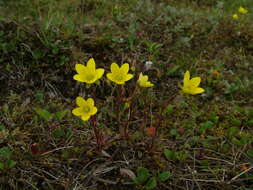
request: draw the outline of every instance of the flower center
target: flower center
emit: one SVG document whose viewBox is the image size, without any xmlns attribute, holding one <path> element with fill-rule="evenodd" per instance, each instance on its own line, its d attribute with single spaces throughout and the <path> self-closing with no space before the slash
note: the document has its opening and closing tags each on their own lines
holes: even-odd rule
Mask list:
<svg viewBox="0 0 253 190">
<path fill-rule="evenodd" d="M 124 81 L 124 75 L 122 73 L 118 73 L 120 74 L 115 75 L 115 79 L 118 81 Z"/>
<path fill-rule="evenodd" d="M 83 106 L 83 112 L 85 113 L 89 113 L 90 111 L 90 107 L 89 106 L 85 106 L 84 108 Z"/>
<path fill-rule="evenodd" d="M 91 73 L 87 74 L 86 75 L 86 79 L 87 81 L 91 81 L 95 79 L 96 75 L 95 77 L 95 74 Z"/>
</svg>

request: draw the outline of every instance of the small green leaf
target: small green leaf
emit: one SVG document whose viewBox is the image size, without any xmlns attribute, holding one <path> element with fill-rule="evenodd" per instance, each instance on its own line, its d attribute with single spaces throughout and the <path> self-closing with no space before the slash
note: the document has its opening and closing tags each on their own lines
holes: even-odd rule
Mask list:
<svg viewBox="0 0 253 190">
<path fill-rule="evenodd" d="M 237 126 L 238 128 L 241 124 L 241 120 L 234 118 L 231 122 L 232 125 L 236 127 Z"/>
<path fill-rule="evenodd" d="M 227 135 L 228 137 L 232 137 L 236 135 L 239 131 L 239 129 L 235 127 L 232 127 L 228 129 Z"/>
<path fill-rule="evenodd" d="M 6 163 L 8 168 L 11 168 L 15 166 L 16 164 L 16 162 L 12 160 L 8 160 Z"/>
<path fill-rule="evenodd" d="M 4 163 L 2 162 L 0 162 L 0 169 L 3 169 L 4 167 Z"/>
<path fill-rule="evenodd" d="M 146 189 L 148 190 L 153 189 L 157 186 L 157 182 L 155 177 L 151 177 L 153 178 L 150 178 L 145 186 Z"/>
<path fill-rule="evenodd" d="M 5 130 L 5 126 L 1 125 L 0 126 L 0 131 Z"/>
<path fill-rule="evenodd" d="M 65 134 L 64 130 L 62 129 L 57 129 L 52 132 L 52 136 L 55 138 L 60 138 L 64 136 Z"/>
<path fill-rule="evenodd" d="M 253 108 L 248 108 L 250 109 L 246 109 L 245 112 L 248 117 L 252 119 L 253 119 Z"/>
<path fill-rule="evenodd" d="M 214 123 L 211 121 L 207 121 L 205 122 L 200 124 L 200 132 L 203 133 L 208 129 L 209 129 L 214 126 Z"/>
<path fill-rule="evenodd" d="M 185 161 L 188 157 L 188 156 L 187 152 L 183 151 L 179 151 L 181 152 L 176 152 L 176 158 L 180 161 Z"/>
<path fill-rule="evenodd" d="M 139 184 L 143 184 L 146 180 L 147 182 L 148 176 L 149 178 L 149 173 L 148 169 L 144 168 L 138 168 L 137 171 L 137 177 L 134 179 L 135 183 Z"/>
<path fill-rule="evenodd" d="M 44 103 L 44 96 L 43 92 L 39 91 L 35 94 L 35 98 L 36 98 L 38 102 L 43 103 Z"/>
<path fill-rule="evenodd" d="M 170 104 L 169 104 L 164 111 L 166 115 L 170 115 L 173 111 L 174 110 L 174 106 Z"/>
<path fill-rule="evenodd" d="M 66 138 L 70 138 L 68 137 L 72 136 L 72 131 L 69 127 L 66 132 Z"/>
<path fill-rule="evenodd" d="M 64 116 L 68 113 L 68 110 L 65 110 L 57 112 L 56 111 L 55 115 L 58 120 L 62 120 Z"/>
<path fill-rule="evenodd" d="M 239 140 L 235 138 L 234 138 L 231 140 L 233 144 L 239 146 L 243 146 L 242 142 Z"/>
<path fill-rule="evenodd" d="M 175 152 L 172 151 L 168 149 L 165 149 L 164 152 L 164 154 L 167 160 L 175 160 L 176 157 Z"/>
<path fill-rule="evenodd" d="M 180 67 L 179 65 L 176 65 L 171 67 L 166 71 L 166 75 L 170 76 L 174 74 Z"/>
<path fill-rule="evenodd" d="M 253 126 L 253 119 L 251 119 L 247 121 L 247 123 L 249 126 Z"/>
<path fill-rule="evenodd" d="M 163 172 L 158 175 L 159 180 L 163 182 L 167 180 L 172 176 L 171 172 L 167 171 Z"/>
<path fill-rule="evenodd" d="M 36 108 L 34 109 L 37 114 L 41 117 L 47 121 L 50 121 L 48 120 L 52 119 L 53 115 L 54 114 L 52 114 L 46 110 L 44 109 L 38 108 Z"/>
<path fill-rule="evenodd" d="M 179 135 L 176 129 L 171 129 L 170 132 L 171 135 L 175 136 L 179 136 Z"/>
<path fill-rule="evenodd" d="M 0 147 L 0 157 L 2 157 L 8 159 L 10 158 L 12 153 L 10 149 L 11 148 L 6 147 L 2 147 L 1 149 Z"/>
<path fill-rule="evenodd" d="M 252 158 L 253 158 L 253 150 L 248 150 L 247 153 L 248 156 Z"/>
</svg>

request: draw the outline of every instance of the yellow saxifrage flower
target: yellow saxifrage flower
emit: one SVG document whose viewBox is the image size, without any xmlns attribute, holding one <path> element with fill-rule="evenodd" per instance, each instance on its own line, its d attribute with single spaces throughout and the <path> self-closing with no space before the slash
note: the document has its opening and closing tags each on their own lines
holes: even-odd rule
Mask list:
<svg viewBox="0 0 253 190">
<path fill-rule="evenodd" d="M 240 6 L 238 10 L 239 13 L 244 14 L 248 13 L 248 10 L 244 8 L 241 6 Z"/>
<path fill-rule="evenodd" d="M 73 79 L 81 82 L 84 82 L 88 84 L 91 84 L 95 82 L 102 77 L 104 73 L 104 69 L 101 68 L 97 69 L 96 70 L 96 65 L 94 59 L 92 58 L 88 60 L 87 65 L 88 66 L 85 66 L 81 64 L 77 64 L 76 63 L 75 68 L 78 74 L 74 75 Z"/>
<path fill-rule="evenodd" d="M 146 75 L 142 75 L 144 74 L 140 73 L 139 78 L 137 82 L 137 84 L 141 87 L 147 88 L 148 87 L 152 87 L 155 85 L 149 81 L 148 80 L 148 76 Z"/>
<path fill-rule="evenodd" d="M 127 63 L 123 64 L 120 68 L 117 63 L 112 63 L 110 67 L 111 71 L 111 73 L 109 73 L 106 75 L 108 79 L 116 83 L 117 84 L 121 85 L 125 84 L 125 82 L 133 78 L 133 75 L 132 74 L 128 74 L 129 68 L 129 64 Z"/>
<path fill-rule="evenodd" d="M 204 92 L 204 89 L 199 87 L 198 87 L 201 81 L 201 78 L 199 77 L 195 77 L 191 79 L 190 78 L 190 73 L 191 72 L 187 71 L 186 72 L 184 75 L 183 87 L 181 87 L 183 92 L 187 94 L 191 94 L 194 95 L 199 94 Z"/>
<path fill-rule="evenodd" d="M 76 103 L 79 107 L 72 110 L 72 113 L 76 116 L 82 117 L 80 118 L 85 121 L 89 120 L 89 119 L 91 116 L 96 114 L 97 113 L 97 109 L 94 105 L 94 100 L 91 98 L 89 98 L 86 100 L 79 96 L 79 97 L 76 98 Z"/>
<path fill-rule="evenodd" d="M 237 20 L 239 18 L 237 14 L 233 14 L 232 17 L 233 19 Z"/>
</svg>

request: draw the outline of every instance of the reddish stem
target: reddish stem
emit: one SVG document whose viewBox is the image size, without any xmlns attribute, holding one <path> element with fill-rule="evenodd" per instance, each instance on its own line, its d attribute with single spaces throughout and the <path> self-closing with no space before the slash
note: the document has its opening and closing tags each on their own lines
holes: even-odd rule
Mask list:
<svg viewBox="0 0 253 190">
<path fill-rule="evenodd" d="M 94 116 L 91 118 L 91 122 L 93 129 L 96 140 L 97 145 L 100 151 L 101 147 L 101 142 L 99 130 L 98 130 L 96 125 L 97 125 L 96 119 Z"/>
</svg>

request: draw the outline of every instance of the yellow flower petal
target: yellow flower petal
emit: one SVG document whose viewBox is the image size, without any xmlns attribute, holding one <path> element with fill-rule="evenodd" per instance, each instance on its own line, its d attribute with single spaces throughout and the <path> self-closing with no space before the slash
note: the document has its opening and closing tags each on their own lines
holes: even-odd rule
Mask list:
<svg viewBox="0 0 253 190">
<path fill-rule="evenodd" d="M 133 75 L 131 74 L 127 74 L 125 80 L 126 81 L 127 81 L 133 78 Z"/>
<path fill-rule="evenodd" d="M 148 81 L 148 76 L 146 75 L 143 76 L 143 81 L 147 81 L 146 82 Z"/>
<path fill-rule="evenodd" d="M 243 14 L 249 13 L 248 12 L 248 10 L 244 8 L 241 6 L 240 6 L 238 10 L 238 12 L 239 12 Z"/>
<path fill-rule="evenodd" d="M 189 85 L 190 77 L 190 73 L 191 72 L 187 71 L 186 72 L 184 75 L 184 81 L 183 79 L 184 86 L 188 86 Z"/>
<path fill-rule="evenodd" d="M 92 58 L 90 58 L 87 63 L 87 68 L 92 69 L 90 70 L 95 70 L 96 68 L 95 60 Z"/>
<path fill-rule="evenodd" d="M 233 14 L 232 17 L 233 19 L 237 20 L 239 18 L 237 14 Z"/>
<path fill-rule="evenodd" d="M 124 74 L 127 74 L 129 70 L 129 65 L 130 64 L 126 63 L 122 65 L 120 69 Z"/>
<path fill-rule="evenodd" d="M 198 87 L 201 81 L 201 78 L 199 77 L 195 77 L 190 80 L 190 85 L 193 87 Z"/>
<path fill-rule="evenodd" d="M 76 70 L 78 74 L 84 74 L 86 71 L 86 67 L 84 65 L 80 64 L 76 64 L 75 67 Z"/>
<path fill-rule="evenodd" d="M 78 74 L 77 74 L 73 76 L 73 79 L 81 82 L 85 82 L 85 80 L 83 76 Z"/>
<path fill-rule="evenodd" d="M 79 107 L 74 109 L 73 108 L 72 113 L 76 116 L 81 116 L 82 114 L 82 108 Z"/>
<path fill-rule="evenodd" d="M 91 115 L 87 114 L 83 115 L 82 115 L 81 119 L 84 121 L 90 120 L 89 119 Z"/>
<path fill-rule="evenodd" d="M 113 81 L 113 74 L 111 73 L 107 73 L 106 76 L 109 80 Z"/>
<path fill-rule="evenodd" d="M 91 115 L 95 115 L 97 112 L 97 108 L 95 107 L 93 107 L 91 113 Z"/>
<path fill-rule="evenodd" d="M 114 73 L 109 73 L 106 75 L 108 79 L 116 83 L 117 84 L 124 84 L 125 82 L 125 80 L 117 80 L 117 74 L 116 77 Z"/>
<path fill-rule="evenodd" d="M 97 79 L 99 79 L 103 76 L 104 72 L 104 69 L 97 69 L 96 71 L 97 75 Z"/>
<path fill-rule="evenodd" d="M 91 107 L 95 106 L 94 105 L 94 100 L 92 98 L 88 98 L 87 101 L 88 105 Z"/>
<path fill-rule="evenodd" d="M 149 82 L 147 82 L 145 86 L 148 87 L 153 87 L 155 85 L 153 83 Z"/>
<path fill-rule="evenodd" d="M 87 104 L 85 100 L 81 97 L 80 96 L 76 98 L 76 104 L 81 107 L 86 105 Z"/>
<path fill-rule="evenodd" d="M 118 64 L 114 62 L 114 63 L 111 64 L 110 68 L 112 73 L 117 72 L 118 72 L 119 68 Z"/>
<path fill-rule="evenodd" d="M 200 88 L 197 88 L 193 89 L 192 93 L 193 95 L 203 93 L 205 90 L 204 89 L 199 87 Z"/>
</svg>

